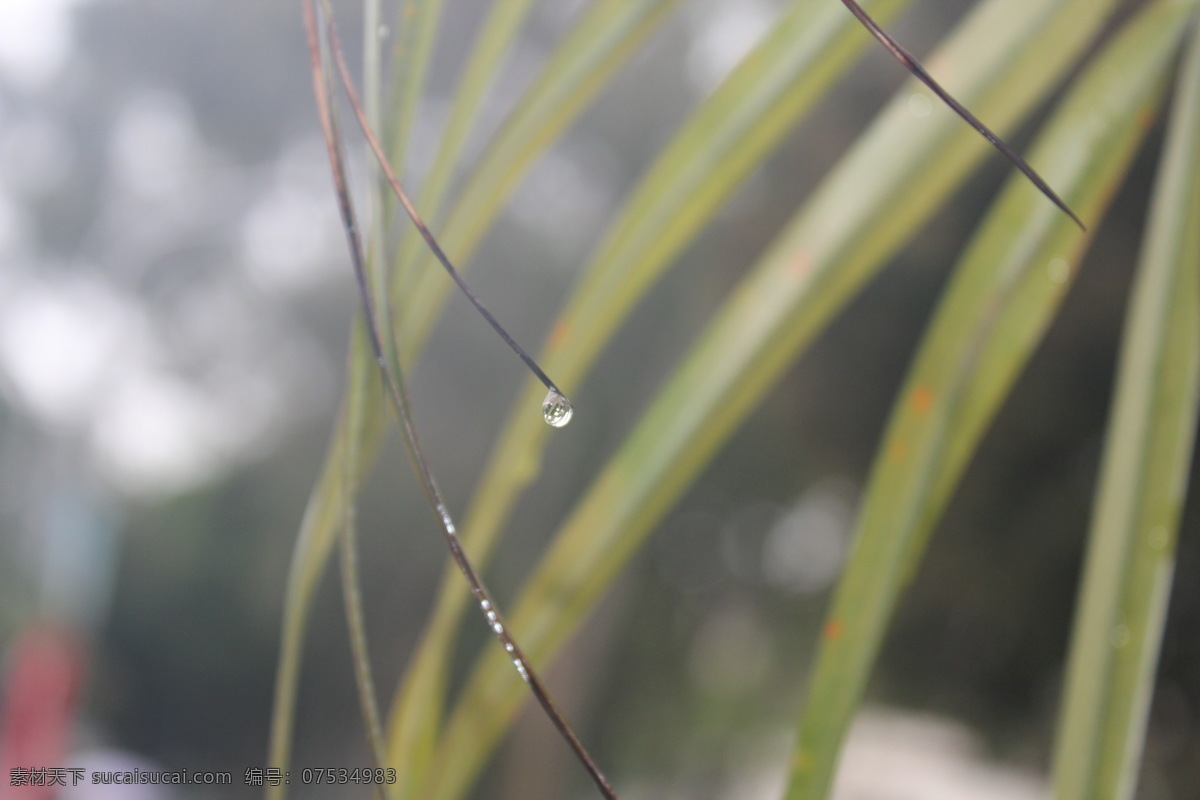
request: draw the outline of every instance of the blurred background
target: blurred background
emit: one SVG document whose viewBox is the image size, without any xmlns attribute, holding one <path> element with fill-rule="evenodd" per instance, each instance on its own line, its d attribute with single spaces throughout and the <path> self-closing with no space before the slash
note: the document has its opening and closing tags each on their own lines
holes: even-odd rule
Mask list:
<svg viewBox="0 0 1200 800">
<path fill-rule="evenodd" d="M 44 750 L 69 766 L 130 762 L 146 768 L 233 771 L 234 786 L 154 795 L 252 797 L 243 771 L 264 765 L 281 608 L 289 555 L 339 399 L 355 298 L 315 112 L 298 4 L 281 0 L 160 3 L 133 0 L 3 0 L 0 22 L 0 651 L 5 653 L 4 733 L 48 729 Z M 571 717 L 628 798 L 774 798 L 830 587 L 843 559 L 856 502 L 894 393 L 953 261 L 1009 167 L 993 157 L 797 364 L 677 506 L 549 676 Z M 842 797 L 1041 797 L 1123 311 L 1160 137 L 1156 133 L 1114 205 L 1057 322 L 992 429 L 945 519 L 890 635 L 842 775 Z M 534 351 L 621 200 L 685 116 L 772 23 L 778 0 L 688 0 L 517 189 L 471 270 L 474 288 L 519 340 Z M 502 604 L 528 572 L 548 538 L 726 294 L 906 74 L 875 48 L 732 200 L 633 316 L 575 398 L 575 422 L 552 438 L 543 474 L 522 504 L 487 575 Z M 453 299 L 412 381 L 416 418 L 443 490 L 459 515 L 525 374 L 461 297 Z M 360 512 L 367 616 L 381 689 L 389 697 L 431 606 L 445 550 L 394 436 L 368 483 Z M 1195 478 L 1185 519 L 1139 798 L 1196 798 L 1200 780 L 1200 524 Z M 316 603 L 298 713 L 296 765 L 367 766 L 339 594 L 331 573 Z M 590 787 L 541 716 L 525 713 L 476 794 L 477 798 L 589 797 Z M 419 184 L 482 16 L 475 0 L 449 0 L 408 169 Z M 540 2 L 486 102 L 475 154 L 583 5 Z M 926 53 L 970 4 L 921 0 L 892 29 L 916 54 Z M 23 721 L 13 685 L 41 687 L 61 716 Z M 482 625 L 464 626 L 460 670 L 489 642 Z M 355 3 L 341 3 L 343 37 L 352 48 L 361 27 Z"/>
</svg>

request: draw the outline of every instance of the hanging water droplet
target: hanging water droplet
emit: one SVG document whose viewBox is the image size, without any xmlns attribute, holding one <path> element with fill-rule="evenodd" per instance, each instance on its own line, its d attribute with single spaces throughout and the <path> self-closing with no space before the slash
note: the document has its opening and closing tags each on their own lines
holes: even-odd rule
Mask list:
<svg viewBox="0 0 1200 800">
<path fill-rule="evenodd" d="M 570 401 L 558 391 L 552 389 L 547 395 L 542 405 L 543 416 L 546 423 L 554 427 L 564 427 L 569 423 L 573 415 L 573 411 Z"/>
<path fill-rule="evenodd" d="M 1124 647 L 1129 643 L 1131 634 L 1129 628 L 1123 624 L 1118 624 L 1113 626 L 1110 632 L 1110 644 L 1115 648 L 1120 648 Z"/>
</svg>

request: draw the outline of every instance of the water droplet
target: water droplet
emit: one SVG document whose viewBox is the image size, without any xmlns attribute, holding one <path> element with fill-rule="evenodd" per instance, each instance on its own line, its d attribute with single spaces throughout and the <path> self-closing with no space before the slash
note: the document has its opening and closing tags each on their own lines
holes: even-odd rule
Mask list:
<svg viewBox="0 0 1200 800">
<path fill-rule="evenodd" d="M 1110 630 L 1110 643 L 1113 647 L 1118 648 L 1124 647 L 1129 643 L 1130 637 L 1130 632 L 1127 626 L 1123 624 L 1117 624 Z"/>
<path fill-rule="evenodd" d="M 514 658 L 513 663 L 523 680 L 528 683 L 530 680 L 526 666 L 520 658 Z"/>
<path fill-rule="evenodd" d="M 908 107 L 911 114 L 916 117 L 921 118 L 928 117 L 932 110 L 932 103 L 928 95 L 921 90 L 910 95 L 908 102 Z"/>
<path fill-rule="evenodd" d="M 378 34 L 379 38 L 385 40 L 389 38 L 391 34 L 390 27 L 386 24 L 380 24 L 378 30 Z"/>
<path fill-rule="evenodd" d="M 570 401 L 556 390 L 550 390 L 542 404 L 542 411 L 545 422 L 554 427 L 564 427 L 569 423 L 573 415 L 573 411 Z"/>
</svg>

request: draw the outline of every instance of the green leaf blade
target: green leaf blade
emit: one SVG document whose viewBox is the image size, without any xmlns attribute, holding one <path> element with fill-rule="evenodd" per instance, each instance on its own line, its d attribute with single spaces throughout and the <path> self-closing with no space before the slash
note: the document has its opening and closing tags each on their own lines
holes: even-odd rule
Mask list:
<svg viewBox="0 0 1200 800">
<path fill-rule="evenodd" d="M 591 6 L 555 51 L 492 142 L 450 212 L 441 240 L 456 260 L 467 259 L 493 221 L 507 195 L 538 156 L 555 141 L 673 9 L 679 0 L 604 0 Z M 423 765 L 410 768 L 405 797 L 420 797 L 426 767 L 432 762 L 445 693 L 446 666 L 467 592 L 456 569 L 450 564 L 444 574 L 438 604 L 395 697 L 390 715 L 389 760 L 398 765 Z M 399 337 L 402 363 L 413 363 L 421 347 L 445 296 L 446 275 L 430 269 L 407 296 L 396 296 L 404 306 Z M 437 300 L 428 299 L 426 286 L 438 287 Z M 488 555 L 471 549 L 481 565 Z M 447 596 L 453 596 L 456 606 L 447 608 Z"/>
<path fill-rule="evenodd" d="M 391 115 L 385 126 L 376 128 L 384 141 L 388 142 L 388 158 L 402 176 L 408 143 L 438 31 L 444 0 L 403 0 L 394 24 L 392 93 L 389 102 Z M 382 192 L 388 201 L 383 207 L 394 211 L 397 206 L 389 192 Z M 371 92 L 363 92 L 369 97 Z"/>
<path fill-rule="evenodd" d="M 680 0 L 606 0 L 593 4 L 557 48 L 468 177 L 441 230 L 441 240 L 453 259 L 465 269 L 508 196 L 538 156 L 553 144 L 674 9 Z M 416 274 L 396 296 L 406 313 L 397 337 L 403 344 L 406 363 L 411 363 L 423 347 L 452 287 L 431 258 L 418 248 L 410 247 L 401 258 Z"/>
<path fill-rule="evenodd" d="M 481 27 L 479 36 L 471 50 L 445 126 L 441 133 L 438 147 L 418 199 L 417 208 L 430 224 L 437 226 L 444 217 L 447 196 L 457 165 L 462 161 L 462 152 L 484 96 L 490 86 L 532 5 L 532 0 L 509 0 L 491 5 L 491 11 Z M 423 239 L 410 233 L 405 237 L 394 272 L 394 283 L 400 292 L 408 292 L 412 277 L 411 273 L 417 256 L 425 247 Z"/>
<path fill-rule="evenodd" d="M 378 451 L 385 423 L 373 358 L 361 327 L 355 327 L 349 346 L 349 364 L 343 403 L 320 474 L 312 490 L 297 538 L 288 574 L 270 734 L 269 763 L 273 767 L 286 770 L 290 755 L 295 704 L 299 686 L 301 660 L 307 622 L 316 586 L 328 560 L 338 527 L 353 499 L 344 495 L 345 484 L 359 485 Z M 401 9 L 393 52 L 397 71 L 391 104 L 395 112 L 383 127 L 373 120 L 390 141 L 390 161 L 403 164 L 408 137 L 440 18 L 442 0 L 405 0 Z M 380 7 L 374 0 L 366 8 L 365 54 L 366 100 L 373 112 L 377 112 L 381 93 L 377 72 L 381 68 L 380 37 L 377 29 Z M 391 194 L 380 188 L 371 195 L 378 213 L 372 213 L 368 267 L 378 292 L 385 271 L 379 267 L 383 230 L 395 207 Z M 286 786 L 268 787 L 268 797 L 279 800 L 286 795 Z M 348 429 L 361 438 L 356 446 L 347 440 Z M 372 166 L 367 172 L 377 179 Z"/>
<path fill-rule="evenodd" d="M 933 526 L 987 426 L 1055 314 L 1069 280 L 1071 267 L 1086 244 L 1068 220 L 1051 210 L 1022 180 L 1012 181 L 965 254 L 901 391 L 872 473 L 855 534 L 855 543 L 829 614 L 793 756 L 789 800 L 823 798 L 828 790 L 839 750 L 903 588 L 917 566 Z M 1147 10 L 1112 43 L 1082 77 L 1039 140 L 1032 158 L 1049 165 L 1044 174 L 1087 219 L 1094 219 L 1111 198 L 1144 135 L 1172 54 L 1182 10 L 1161 2 Z"/>
<path fill-rule="evenodd" d="M 325 568 L 349 499 L 342 494 L 346 482 L 360 484 L 367 465 L 373 460 L 382 437 L 384 421 L 379 380 L 364 330 L 358 324 L 349 346 L 348 394 L 335 425 L 330 447 L 309 499 L 292 554 L 283 609 L 280 650 L 272 712 L 268 760 L 270 766 L 286 770 L 290 757 L 296 698 L 298 693 L 301 661 L 307 622 L 316 588 Z M 347 437 L 352 419 L 361 424 L 362 440 L 357 460 L 350 457 L 354 449 Z M 287 794 L 287 786 L 267 787 L 268 800 L 281 800 Z"/>
<path fill-rule="evenodd" d="M 1194 33 L 1177 89 L 1175 107 L 1159 171 L 1147 235 L 1128 316 L 1117 381 L 1116 398 L 1109 428 L 1072 644 L 1054 768 L 1055 796 L 1058 800 L 1114 800 L 1133 797 L 1173 568 L 1174 547 L 1196 432 L 1197 403 L 1200 399 L 1200 234 L 1195 221 L 1200 218 L 1200 37 Z"/>
<path fill-rule="evenodd" d="M 987 144 L 949 112 L 915 120 L 908 110 L 909 85 L 838 166 L 730 300 L 572 514 L 527 586 L 511 619 L 532 658 L 547 658 L 559 647 L 645 535 L 802 348 L 951 191 L 987 151 Z M 1006 130 L 1052 86 L 1102 23 L 1112 2 L 1006 2 L 984 3 L 931 68 L 951 64 L 948 86 L 995 129 Z M 504 677 L 502 661 L 491 653 L 478 664 L 448 724 L 438 762 L 473 774 L 514 711 L 521 695 Z M 459 797 L 457 784 L 434 795 L 442 800 Z"/>
</svg>

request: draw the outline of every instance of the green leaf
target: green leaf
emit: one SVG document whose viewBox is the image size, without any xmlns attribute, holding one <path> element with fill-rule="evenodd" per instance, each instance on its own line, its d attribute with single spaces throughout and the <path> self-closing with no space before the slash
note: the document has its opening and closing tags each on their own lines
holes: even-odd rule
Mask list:
<svg viewBox="0 0 1200 800">
<path fill-rule="evenodd" d="M 585 341 L 558 342 L 575 352 L 569 361 L 586 365 L 625 315 L 608 312 L 613 287 L 621 287 L 619 301 L 628 307 L 691 240 L 764 157 L 870 42 L 844 8 L 802 0 L 794 3 L 759 45 L 685 123 L 642 180 L 606 236 L 563 318 L 579 319 L 589 308 L 599 308 L 573 327 L 588 331 L 593 317 L 604 320 Z M 409 320 L 400 337 L 411 348 L 420 346 L 436 318 L 450 284 L 437 271 L 425 270 L 407 302 Z M 449 250 L 462 260 L 470 256 L 496 209 L 498 199 L 487 199 L 485 224 L 475 223 L 461 244 L 454 217 L 446 226 L 444 239 Z M 910 0 L 877 0 L 871 11 L 886 20 Z M 493 163 L 480 166 L 481 183 L 491 169 L 502 168 L 511 157 L 498 151 Z M 464 217 L 480 204 L 467 191 L 463 197 Z M 564 56 L 580 49 L 580 43 L 566 42 L 560 51 Z M 554 105 L 568 101 L 566 92 L 557 92 Z"/>
<path fill-rule="evenodd" d="M 456 168 L 462 160 L 462 151 L 484 95 L 492 83 L 532 4 L 532 0 L 505 0 L 491 5 L 491 11 L 481 27 L 479 37 L 472 48 L 447 121 L 440 135 L 438 149 L 417 201 L 417 208 L 431 225 L 438 226 L 443 217 L 447 193 Z M 412 234 L 406 225 L 406 234 L 396 266 L 394 283 L 402 296 L 408 293 L 415 256 L 425 247 L 423 239 Z"/>
<path fill-rule="evenodd" d="M 506 197 L 536 158 L 552 144 L 666 17 L 679 0 L 604 0 L 591 6 L 553 54 L 490 145 L 477 169 L 473 171 L 442 232 L 441 241 L 457 261 L 468 257 L 494 219 Z M 456 630 L 450 625 L 431 624 L 395 699 L 391 716 L 389 756 L 392 763 L 418 766 L 406 769 L 408 797 L 420 796 L 419 789 L 435 743 L 443 707 L 445 672 L 441 660 L 430 658 L 430 652 L 447 653 Z M 443 274 L 436 266 L 417 282 L 417 289 L 395 300 L 403 305 L 403 328 L 398 332 L 404 364 L 414 361 L 429 329 L 444 299 Z M 442 584 L 466 589 L 457 571 L 451 566 Z M 437 299 L 425 298 L 421 290 L 432 285 L 439 293 Z"/>
<path fill-rule="evenodd" d="M 1115 403 L 1107 436 L 1073 638 L 1054 769 L 1055 797 L 1059 800 L 1114 800 L 1134 797 L 1146 721 L 1173 572 L 1175 540 L 1187 484 L 1200 398 L 1200 185 L 1200 37 L 1195 30 L 1179 81 L 1127 323 L 1117 379 Z"/>
<path fill-rule="evenodd" d="M 280 649 L 271 722 L 269 765 L 286 770 L 288 766 L 306 625 L 315 588 L 326 565 L 338 526 L 352 498 L 343 497 L 344 483 L 359 485 L 368 466 L 374 460 L 384 429 L 378 378 L 361 325 L 356 327 L 349 346 L 349 365 L 344 403 L 333 429 L 330 447 L 310 497 L 293 552 L 284 605 Z M 392 148 L 391 160 L 400 165 L 440 16 L 441 0 L 404 0 L 394 52 L 399 75 L 392 103 L 398 109 L 387 127 Z M 378 3 L 373 1 L 366 8 L 366 100 L 373 112 L 379 103 L 376 68 L 379 64 L 377 27 Z M 371 250 L 367 266 L 377 287 L 385 270 L 378 269 L 382 231 L 389 216 L 390 193 L 377 191 L 372 196 L 381 212 L 371 215 Z M 268 787 L 267 796 L 272 800 L 281 800 L 286 794 L 286 786 Z M 361 431 L 361 446 L 352 448 L 346 437 L 346 430 Z"/>
<path fill-rule="evenodd" d="M 964 178 L 968 169 L 988 152 L 988 145 L 949 111 L 937 107 L 925 118 L 909 112 L 909 97 L 922 90 L 910 82 L 842 160 L 728 302 L 566 522 L 520 597 L 510 621 L 531 658 L 544 661 L 561 645 L 656 522 L 807 343 Z M 953 92 L 993 128 L 1004 132 L 1051 89 L 1104 20 L 1113 3 L 1090 0 L 992 0 L 979 6 L 949 43 L 927 65 Z M 446 728 L 437 763 L 444 780 L 430 796 L 442 800 L 457 798 L 513 715 L 522 694 L 497 653 L 488 653 L 474 670 Z M 508 467 L 523 475 L 532 465 L 519 459 Z"/>
<path fill-rule="evenodd" d="M 397 173 L 403 177 L 408 142 L 436 38 L 444 0 L 404 0 L 400 6 L 398 15 L 393 27 L 393 63 L 392 94 L 388 104 L 391 111 L 390 118 L 384 128 L 375 127 L 382 140 L 387 142 L 389 159 Z M 396 208 L 389 192 L 382 192 L 389 202 L 384 208 Z M 371 97 L 370 91 L 365 91 L 364 96 Z M 373 34 L 368 27 L 367 36 Z"/>
<path fill-rule="evenodd" d="M 357 538 L 357 465 L 361 464 L 360 450 L 366 440 L 367 428 L 363 413 L 370 405 L 365 393 L 377 388 L 368 381 L 359 381 L 353 387 L 347 402 L 347 427 L 342 435 L 345 446 L 345 456 L 342 460 L 342 521 L 339 538 L 342 591 L 350 647 L 361 711 L 373 767 L 381 767 L 385 759 L 385 742 L 370 654 L 362 595 Z M 369 348 L 355 348 L 351 370 L 355 375 L 372 374 L 374 360 Z M 382 795 L 389 800 L 394 796 L 392 787 L 383 788 Z"/>
<path fill-rule="evenodd" d="M 677 0 L 605 0 L 589 12 L 552 58 L 506 124 L 479 174 L 492 179 L 472 181 L 465 196 L 489 208 L 497 206 L 540 151 L 547 148 L 648 34 Z M 343 510 L 342 475 L 347 446 L 343 435 L 351 409 L 345 405 L 333 429 L 330 448 L 313 491 L 298 537 L 289 574 L 271 736 L 270 765 L 283 768 L 288 758 L 304 631 L 314 588 L 325 566 Z M 392 118 L 387 126 L 393 164 L 402 165 L 404 144 L 421 88 L 440 13 L 441 0 L 413 0 L 402 5 L 397 23 L 395 59 L 397 66 Z M 366 393 L 369 403 L 362 411 L 366 433 L 353 480 L 357 483 L 374 460 L 385 426 L 377 391 Z M 354 387 L 370 376 L 351 370 L 346 397 L 362 395 Z M 356 336 L 351 348 L 351 361 L 365 353 L 366 341 Z M 385 212 L 372 218 L 376 224 L 391 218 Z M 435 726 L 441 709 L 439 699 L 432 718 Z M 405 780 L 414 781 L 421 776 L 405 771 Z M 285 792 L 278 788 L 271 796 L 282 797 Z M 475 219 L 466 225 L 488 224 Z"/>
<path fill-rule="evenodd" d="M 392 51 L 393 75 L 385 120 L 382 91 L 378 84 L 381 70 L 378 58 L 371 54 L 380 47 L 381 38 L 371 14 L 367 14 L 364 36 L 366 41 L 367 62 L 364 67 L 364 94 L 370 125 L 387 149 L 388 160 L 397 174 L 404 181 L 408 144 L 437 36 L 444 0 L 402 0 L 395 19 Z M 384 179 L 369 148 L 365 158 L 368 183 L 372 187 L 369 261 L 372 265 L 382 262 L 390 223 L 401 212 L 401 206 Z M 394 269 L 378 269 L 373 288 L 377 297 L 389 296 L 388 281 L 395 281 Z M 388 343 L 389 358 L 395 358 L 394 339 Z M 390 306 L 380 302 L 386 316 L 390 317 Z M 370 0 L 368 10 L 380 0 Z M 407 238 L 421 241 L 410 234 Z"/>
<path fill-rule="evenodd" d="M 334 428 L 334 435 L 319 478 L 311 493 L 292 555 L 284 602 L 280 649 L 271 722 L 269 766 L 286 770 L 289 762 L 305 629 L 315 590 L 327 563 L 334 538 L 344 514 L 343 486 L 347 480 L 360 485 L 366 464 L 371 462 L 382 438 L 383 420 L 379 377 L 361 324 L 356 326 L 350 345 L 349 391 Z M 351 449 L 345 433 L 351 429 L 351 419 L 360 412 L 364 431 L 363 449 L 357 462 L 349 462 L 353 471 L 347 474 L 346 460 Z M 267 800 L 281 800 L 287 793 L 286 785 L 267 787 Z M 350 409 L 351 402 L 363 402 L 360 411 Z"/>
<path fill-rule="evenodd" d="M 837 5 L 796 2 L 764 39 L 705 103 L 691 116 L 646 175 L 609 232 L 557 327 L 574 331 L 567 341 L 553 339 L 540 360 L 562 386 L 574 386 L 632 306 L 794 123 L 821 96 L 869 41 L 854 19 Z M 533 479 L 548 429 L 537 412 L 545 388 L 531 383 L 514 411 L 491 458 L 464 526 L 466 542 L 476 563 L 484 564 L 520 491 Z M 444 577 L 438 601 L 393 713 L 394 732 L 413 724 L 396 721 L 430 715 L 431 704 L 444 694 L 444 680 L 454 635 L 468 595 L 453 568 Z M 497 209 L 501 195 L 489 187 L 510 186 L 515 177 L 504 177 L 500 170 L 518 162 L 514 149 L 527 141 L 530 122 L 508 125 L 462 198 L 462 217 L 452 215 L 445 231 L 445 240 L 473 247 Z M 420 341 L 433 317 L 421 318 L 422 310 L 438 308 L 442 296 L 423 296 L 419 287 L 404 319 L 412 321 L 402 338 L 410 348 Z M 551 64 L 581 51 L 583 32 L 594 38 L 596 25 L 589 21 L 580 24 L 580 35 L 569 37 Z M 531 108 L 554 109 L 568 94 L 555 83 L 530 95 L 540 98 Z M 887 0 L 871 7 L 886 18 L 903 3 Z M 413 761 L 401 755 L 411 750 L 397 743 L 392 752 L 394 763 Z M 460 240 L 456 221 L 461 218 L 474 226 Z M 570 74 L 566 63 L 548 75 Z M 641 16 L 663 13 L 656 7 L 644 11 Z"/>
<path fill-rule="evenodd" d="M 593 4 L 560 44 L 490 144 L 476 168 L 472 170 L 444 225 L 437 219 L 436 231 L 446 252 L 464 270 L 508 196 L 531 165 L 582 112 L 674 8 L 680 0 L 603 0 Z M 451 283 L 427 251 L 409 242 L 401 257 L 405 275 L 415 268 L 415 275 L 398 287 L 393 301 L 403 309 L 401 327 L 397 332 L 406 364 L 414 362 L 442 308 Z"/>
<path fill-rule="evenodd" d="M 844 736 L 858 704 L 900 595 L 925 550 L 929 535 L 985 430 L 1053 318 L 1087 241 L 1016 175 L 969 246 L 923 342 L 896 405 L 863 501 L 852 550 L 829 613 L 794 750 L 788 800 L 813 800 L 826 796 Z M 1033 161 L 1047 165 L 1043 174 L 1083 216 L 1094 224 L 1123 178 L 1151 120 L 1179 33 L 1184 8 L 1161 2 L 1148 7 L 1100 56 L 1074 87 L 1033 150 Z"/>
</svg>

